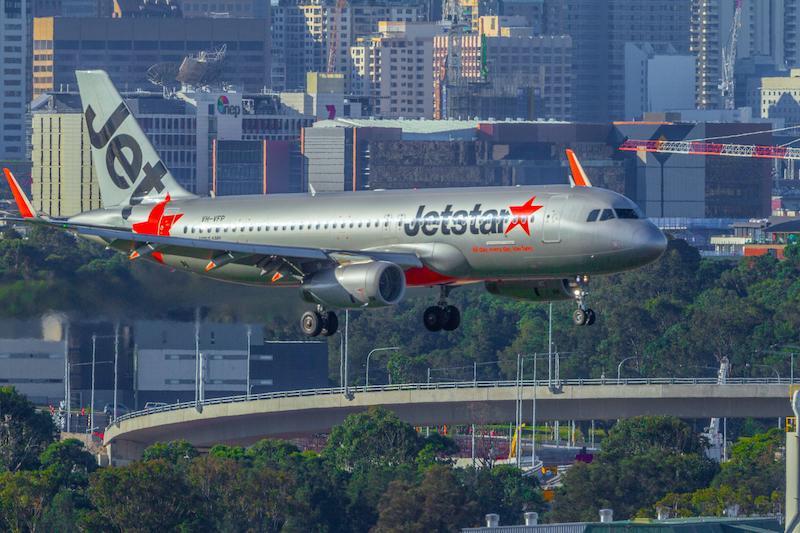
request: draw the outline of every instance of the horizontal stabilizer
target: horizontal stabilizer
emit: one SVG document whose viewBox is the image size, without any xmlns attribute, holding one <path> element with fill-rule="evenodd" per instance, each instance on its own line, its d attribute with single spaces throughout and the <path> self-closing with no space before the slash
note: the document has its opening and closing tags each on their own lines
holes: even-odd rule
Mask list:
<svg viewBox="0 0 800 533">
<path fill-rule="evenodd" d="M 16 203 L 22 218 L 26 219 L 33 218 L 38 218 L 32 205 L 22 189 L 11 171 L 7 168 L 3 168 L 3 172 L 14 197 Z"/>
</svg>

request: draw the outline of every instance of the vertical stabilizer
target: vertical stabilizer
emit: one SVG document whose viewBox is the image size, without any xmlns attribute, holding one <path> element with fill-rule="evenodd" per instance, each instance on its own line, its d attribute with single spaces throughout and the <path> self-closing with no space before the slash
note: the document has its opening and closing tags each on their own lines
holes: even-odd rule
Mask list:
<svg viewBox="0 0 800 533">
<path fill-rule="evenodd" d="M 146 200 L 162 200 L 168 196 L 175 199 L 194 196 L 180 186 L 163 163 L 104 70 L 87 71 L 76 71 L 82 104 L 83 112 L 90 138 L 92 159 L 99 182 L 103 207 L 126 206 L 136 205 Z"/>
</svg>

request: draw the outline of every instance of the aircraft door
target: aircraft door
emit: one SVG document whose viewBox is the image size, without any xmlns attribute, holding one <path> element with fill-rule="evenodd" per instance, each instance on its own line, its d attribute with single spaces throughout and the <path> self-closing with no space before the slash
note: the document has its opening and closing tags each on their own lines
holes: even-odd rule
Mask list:
<svg viewBox="0 0 800 533">
<path fill-rule="evenodd" d="M 561 241 L 561 237 L 560 233 L 562 212 L 567 198 L 566 195 L 554 195 L 547 202 L 543 221 L 542 240 L 543 243 L 557 243 Z"/>
</svg>

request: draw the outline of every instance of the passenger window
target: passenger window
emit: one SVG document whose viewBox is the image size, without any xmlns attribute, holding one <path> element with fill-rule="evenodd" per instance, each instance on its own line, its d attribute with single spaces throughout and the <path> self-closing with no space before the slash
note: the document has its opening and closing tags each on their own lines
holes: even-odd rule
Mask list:
<svg viewBox="0 0 800 533">
<path fill-rule="evenodd" d="M 614 210 L 616 214 L 617 218 L 624 219 L 638 219 L 639 217 L 636 210 L 628 208 L 615 208 Z"/>
<path fill-rule="evenodd" d="M 369 221 L 366 222 L 366 227 L 369 228 L 371 227 L 371 222 Z"/>
<path fill-rule="evenodd" d="M 186 234 L 188 230 L 189 229 L 185 226 L 184 225 L 183 232 L 185 234 Z"/>
<path fill-rule="evenodd" d="M 591 211 L 590 212 L 586 220 L 588 222 L 595 222 L 598 218 L 600 211 L 599 209 L 595 209 Z"/>
<path fill-rule="evenodd" d="M 600 217 L 600 221 L 604 221 L 606 220 L 613 219 L 614 218 L 614 214 L 612 209 L 604 209 Z"/>
</svg>

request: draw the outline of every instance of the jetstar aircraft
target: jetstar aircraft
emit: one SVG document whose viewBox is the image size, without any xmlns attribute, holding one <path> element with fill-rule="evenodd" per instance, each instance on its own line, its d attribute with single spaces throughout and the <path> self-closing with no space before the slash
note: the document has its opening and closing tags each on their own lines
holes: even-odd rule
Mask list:
<svg viewBox="0 0 800 533">
<path fill-rule="evenodd" d="M 402 300 L 408 287 L 440 287 L 440 300 L 424 311 L 423 323 L 429 331 L 455 330 L 460 324 L 460 311 L 446 300 L 453 286 L 482 282 L 490 293 L 540 302 L 569 299 L 578 302 L 573 318 L 576 325 L 593 324 L 596 314 L 585 305 L 589 276 L 625 271 L 653 262 L 665 252 L 666 238 L 629 199 L 608 190 L 593 188 L 575 155 L 568 149 L 571 183 L 562 185 L 379 191 L 211 198 L 197 197 L 179 186 L 152 146 L 104 71 L 77 71 L 77 75 L 94 165 L 101 191 L 102 208 L 65 219 L 55 219 L 36 213 L 9 170 L 4 170 L 24 221 L 56 226 L 128 254 L 131 260 L 148 260 L 225 281 L 277 287 L 296 287 L 304 299 L 317 307 L 301 316 L 301 329 L 308 335 L 332 335 L 337 329 L 336 309 L 393 306 Z"/>
</svg>

